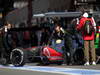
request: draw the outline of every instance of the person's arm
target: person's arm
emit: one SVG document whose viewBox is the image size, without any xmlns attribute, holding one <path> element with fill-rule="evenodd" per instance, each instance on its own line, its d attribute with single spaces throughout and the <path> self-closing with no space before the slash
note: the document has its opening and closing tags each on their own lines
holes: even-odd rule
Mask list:
<svg viewBox="0 0 100 75">
<path fill-rule="evenodd" d="M 76 25 L 76 29 L 79 30 L 81 30 L 84 24 L 84 19 L 80 19 L 79 24 Z"/>
<path fill-rule="evenodd" d="M 93 17 L 92 18 L 93 24 L 95 30 L 96 32 L 96 23 Z"/>
</svg>

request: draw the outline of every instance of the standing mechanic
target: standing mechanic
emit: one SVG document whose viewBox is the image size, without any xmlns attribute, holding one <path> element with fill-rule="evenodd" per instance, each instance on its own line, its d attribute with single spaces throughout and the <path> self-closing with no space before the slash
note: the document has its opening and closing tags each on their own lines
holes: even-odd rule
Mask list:
<svg viewBox="0 0 100 75">
<path fill-rule="evenodd" d="M 95 31 L 93 31 L 91 35 L 86 34 L 85 31 L 83 29 L 85 25 L 85 23 L 87 20 L 90 20 L 93 26 L 93 27 L 96 27 L 96 24 L 93 17 L 90 17 L 91 15 L 89 15 L 89 14 L 85 12 L 81 18 L 78 24 L 78 22 L 76 28 L 78 30 L 82 31 L 82 36 L 84 41 L 84 56 L 85 56 L 85 61 L 86 61 L 84 65 L 90 65 L 90 60 L 89 59 L 90 59 L 90 55 L 91 55 L 91 61 L 93 62 L 91 63 L 92 65 L 96 65 L 96 62 L 95 61 L 96 61 L 96 52 L 95 52 L 95 48 L 94 48 L 94 34 L 95 34 Z M 89 52 L 91 52 L 89 53 Z M 91 53 L 91 54 L 90 54 Z"/>
</svg>

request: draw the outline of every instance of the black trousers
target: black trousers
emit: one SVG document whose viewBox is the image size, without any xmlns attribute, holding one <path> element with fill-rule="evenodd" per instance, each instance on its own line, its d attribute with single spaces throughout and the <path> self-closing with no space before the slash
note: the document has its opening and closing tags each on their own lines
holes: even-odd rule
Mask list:
<svg viewBox="0 0 100 75">
<path fill-rule="evenodd" d="M 72 45 L 73 41 L 73 38 L 72 37 L 67 35 L 65 38 L 65 43 L 64 56 L 65 60 L 64 63 L 69 64 L 69 63 L 73 63 L 74 61 L 73 54 L 74 56 L 75 51 Z"/>
</svg>

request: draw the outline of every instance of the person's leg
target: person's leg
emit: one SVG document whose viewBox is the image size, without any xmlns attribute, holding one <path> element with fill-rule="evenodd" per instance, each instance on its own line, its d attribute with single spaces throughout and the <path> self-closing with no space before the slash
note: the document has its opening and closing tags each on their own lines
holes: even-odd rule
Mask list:
<svg viewBox="0 0 100 75">
<path fill-rule="evenodd" d="M 89 62 L 89 41 L 84 41 L 84 53 L 85 61 L 88 62 Z"/>
<path fill-rule="evenodd" d="M 65 59 L 65 63 L 68 64 L 72 63 L 73 60 L 74 62 L 73 57 L 73 51 L 72 42 L 72 38 L 69 36 L 67 36 L 66 35 L 64 44 L 65 48 L 65 53 L 64 51 Z"/>
<path fill-rule="evenodd" d="M 76 49 L 76 45 L 74 44 L 76 44 L 75 39 L 73 42 L 72 38 L 70 38 L 68 39 L 69 43 L 68 42 L 69 46 L 68 44 L 70 55 L 70 63 L 72 66 L 75 62 L 74 61 L 74 54 Z"/>
<path fill-rule="evenodd" d="M 90 46 L 91 58 L 92 58 L 91 61 L 94 62 L 96 61 L 96 53 L 94 45 L 94 40 L 91 40 L 90 42 Z"/>
</svg>

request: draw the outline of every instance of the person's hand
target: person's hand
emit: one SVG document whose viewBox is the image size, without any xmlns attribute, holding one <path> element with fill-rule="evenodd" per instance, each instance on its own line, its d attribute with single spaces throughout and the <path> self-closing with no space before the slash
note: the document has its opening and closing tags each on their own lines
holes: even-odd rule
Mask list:
<svg viewBox="0 0 100 75">
<path fill-rule="evenodd" d="M 65 32 L 63 28 L 61 26 L 60 30 L 64 33 Z"/>
<path fill-rule="evenodd" d="M 77 17 L 76 22 L 77 20 L 76 24 L 79 24 L 79 19 Z"/>
</svg>

